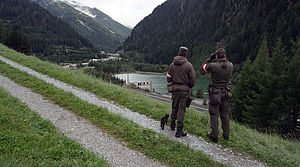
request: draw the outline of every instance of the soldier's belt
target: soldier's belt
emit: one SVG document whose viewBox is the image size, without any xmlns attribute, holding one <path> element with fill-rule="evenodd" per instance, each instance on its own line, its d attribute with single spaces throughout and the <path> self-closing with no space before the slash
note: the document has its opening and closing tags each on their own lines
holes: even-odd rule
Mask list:
<svg viewBox="0 0 300 167">
<path fill-rule="evenodd" d="M 218 89 L 225 89 L 227 84 L 224 84 L 220 85 L 211 85 L 211 87 Z"/>
</svg>

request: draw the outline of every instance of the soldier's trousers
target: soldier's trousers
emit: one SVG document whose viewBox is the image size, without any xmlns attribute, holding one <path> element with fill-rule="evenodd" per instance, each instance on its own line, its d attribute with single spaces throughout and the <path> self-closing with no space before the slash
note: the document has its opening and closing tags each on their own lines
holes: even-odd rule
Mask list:
<svg viewBox="0 0 300 167">
<path fill-rule="evenodd" d="M 230 107 L 229 97 L 226 97 L 225 92 L 224 90 L 215 89 L 213 92 L 210 92 L 209 110 L 210 116 L 210 125 L 212 130 L 211 135 L 212 137 L 217 138 L 218 138 L 218 125 L 219 121 L 218 118 L 220 114 L 223 132 L 223 136 L 225 137 L 229 137 L 230 131 L 229 117 Z"/>
<path fill-rule="evenodd" d="M 177 119 L 177 128 L 179 127 L 183 128 L 184 122 L 184 118 L 186 111 L 186 103 L 187 99 L 189 96 L 189 92 L 176 92 L 172 93 L 172 106 L 171 121 L 176 121 Z"/>
</svg>

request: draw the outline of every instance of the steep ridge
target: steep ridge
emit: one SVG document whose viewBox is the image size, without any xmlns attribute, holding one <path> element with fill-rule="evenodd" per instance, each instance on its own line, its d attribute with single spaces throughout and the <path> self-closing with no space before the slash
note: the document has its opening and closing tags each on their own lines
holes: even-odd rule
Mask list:
<svg viewBox="0 0 300 167">
<path fill-rule="evenodd" d="M 95 46 L 99 51 L 102 50 L 108 52 L 112 52 L 116 50 L 125 40 L 130 34 L 130 29 L 122 25 L 114 20 L 109 16 L 105 14 L 96 8 L 92 8 L 85 6 L 79 4 L 74 1 L 69 1 L 63 0 L 59 1 L 55 0 L 30 0 L 38 4 L 47 10 L 52 14 L 68 23 L 70 25 L 81 35 Z"/>
<path fill-rule="evenodd" d="M 170 64 L 171 60 L 176 55 L 180 45 L 186 45 L 190 50 L 191 60 L 195 63 L 198 68 L 206 57 L 218 47 L 225 47 L 230 60 L 235 63 L 240 63 L 244 61 L 249 57 L 252 59 L 256 56 L 258 45 L 263 38 L 267 38 L 268 46 L 272 48 L 277 38 L 282 38 L 285 47 L 289 50 L 292 44 L 291 40 L 296 41 L 299 36 L 299 16 L 300 2 L 293 0 L 279 0 L 255 1 L 233 0 L 226 1 L 212 0 L 169 0 L 156 8 L 153 13 L 146 17 L 133 29 L 130 37 L 124 42 L 123 49 L 126 51 L 135 51 L 141 53 L 146 62 L 156 64 Z"/>
</svg>

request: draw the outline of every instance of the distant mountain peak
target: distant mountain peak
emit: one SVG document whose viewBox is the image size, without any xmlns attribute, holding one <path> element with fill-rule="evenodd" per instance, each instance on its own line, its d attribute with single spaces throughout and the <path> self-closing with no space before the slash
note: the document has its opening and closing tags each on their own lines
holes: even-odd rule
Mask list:
<svg viewBox="0 0 300 167">
<path fill-rule="evenodd" d="M 88 7 L 84 5 L 79 2 L 78 2 L 71 0 L 53 0 L 53 2 L 63 2 L 71 6 L 75 9 L 93 18 L 96 18 L 97 15 L 96 15 L 91 12 L 92 8 Z"/>
<path fill-rule="evenodd" d="M 31 0 L 46 9 L 52 14 L 66 22 L 70 25 L 81 35 L 86 39 L 92 43 L 99 50 L 103 50 L 107 52 L 112 52 L 122 45 L 122 42 L 130 35 L 131 29 L 128 28 L 112 19 L 111 17 L 94 7 L 90 7 L 86 6 L 79 2 L 72 0 Z"/>
</svg>

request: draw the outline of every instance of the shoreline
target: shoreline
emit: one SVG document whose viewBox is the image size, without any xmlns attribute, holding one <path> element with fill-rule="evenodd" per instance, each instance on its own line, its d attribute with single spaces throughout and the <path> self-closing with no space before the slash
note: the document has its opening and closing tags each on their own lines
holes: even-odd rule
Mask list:
<svg viewBox="0 0 300 167">
<path fill-rule="evenodd" d="M 142 89 L 126 88 L 127 89 L 131 91 L 135 91 L 136 93 L 144 95 L 154 99 L 159 100 L 166 102 L 171 102 L 171 96 L 173 96 L 169 93 L 166 94 L 162 93 L 155 92 L 151 91 L 146 91 Z M 207 105 L 203 105 L 203 98 L 196 98 L 192 97 L 193 100 L 190 107 L 194 108 L 196 111 L 201 112 L 207 112 L 208 110 L 208 98 L 206 98 L 207 102 Z"/>
</svg>

